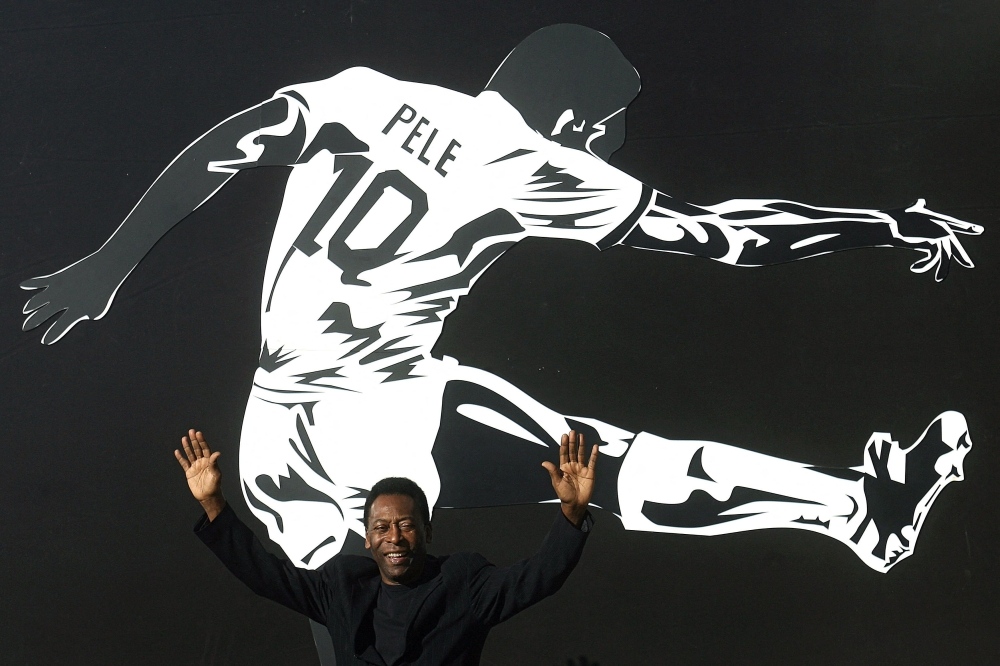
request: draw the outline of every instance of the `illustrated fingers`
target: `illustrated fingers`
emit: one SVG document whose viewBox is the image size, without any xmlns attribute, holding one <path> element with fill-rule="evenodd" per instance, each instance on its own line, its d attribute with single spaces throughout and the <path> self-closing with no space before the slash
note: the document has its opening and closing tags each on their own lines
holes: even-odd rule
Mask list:
<svg viewBox="0 0 1000 666">
<path fill-rule="evenodd" d="M 974 268 L 974 264 L 962 245 L 956 237 L 953 241 L 953 257 L 957 263 L 966 268 Z"/>
<path fill-rule="evenodd" d="M 939 260 L 935 274 L 935 281 L 940 282 L 946 278 L 949 272 L 952 254 L 946 244 L 939 252 Z"/>
<path fill-rule="evenodd" d="M 955 232 L 970 235 L 981 235 L 984 231 L 984 227 L 980 225 L 957 220 L 947 219 L 946 221 L 950 228 Z"/>
<path fill-rule="evenodd" d="M 980 225 L 964 221 L 950 216 L 937 213 L 931 213 L 929 210 L 928 213 L 932 215 L 940 221 L 947 225 L 951 230 L 956 232 L 971 235 L 981 235 L 984 231 L 984 227 Z"/>
<path fill-rule="evenodd" d="M 175 449 L 174 452 L 175 457 L 183 469 L 186 471 L 190 468 L 190 464 L 181 453 L 179 450 Z"/>
<path fill-rule="evenodd" d="M 915 262 L 911 265 L 910 270 L 915 273 L 923 273 L 933 268 L 938 258 L 938 253 L 930 250 L 919 250 L 924 253 L 924 257 Z"/>
<path fill-rule="evenodd" d="M 46 305 L 50 302 L 50 295 L 47 291 L 43 290 L 31 296 L 22 309 L 22 314 L 28 314 Z M 24 283 L 22 283 L 22 288 L 24 288 Z"/>
<path fill-rule="evenodd" d="M 72 319 L 67 315 L 65 307 L 60 312 L 60 313 L 47 330 L 42 337 L 41 342 L 47 345 L 53 344 L 59 340 L 67 333 L 78 323 L 88 317 L 79 317 Z"/>
<path fill-rule="evenodd" d="M 30 313 L 22 325 L 22 331 L 28 331 L 37 327 L 52 316 L 53 313 L 46 302 L 39 305 L 37 309 L 25 313 Z"/>
<path fill-rule="evenodd" d="M 921 198 L 914 204 L 906 209 L 906 212 L 915 212 L 930 216 L 940 223 L 942 223 L 955 232 L 972 235 L 979 235 L 984 232 L 984 228 L 980 225 L 968 222 L 946 215 L 926 209 L 926 200 Z"/>
<path fill-rule="evenodd" d="M 19 285 L 22 290 L 32 290 L 44 288 L 49 286 L 48 278 L 52 276 L 40 276 L 25 280 Z"/>
</svg>

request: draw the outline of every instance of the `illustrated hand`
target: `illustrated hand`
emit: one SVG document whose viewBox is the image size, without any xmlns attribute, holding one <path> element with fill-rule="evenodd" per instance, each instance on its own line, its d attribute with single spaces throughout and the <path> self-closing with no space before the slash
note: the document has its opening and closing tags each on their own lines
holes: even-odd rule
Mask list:
<svg viewBox="0 0 1000 666">
<path fill-rule="evenodd" d="M 982 226 L 962 221 L 927 209 L 925 199 L 919 199 L 912 207 L 901 210 L 882 211 L 893 219 L 892 231 L 894 236 L 902 241 L 907 247 L 911 247 L 923 253 L 924 257 L 913 264 L 910 270 L 916 273 L 924 273 L 936 267 L 935 280 L 940 282 L 947 276 L 952 258 L 959 264 L 972 269 L 974 265 L 955 234 L 980 235 L 985 230 Z"/>
<path fill-rule="evenodd" d="M 564 515 L 576 525 L 580 524 L 586 514 L 594 489 L 596 464 L 598 455 L 598 446 L 594 444 L 588 464 L 586 460 L 586 451 L 583 434 L 573 431 L 562 436 L 559 451 L 559 467 L 548 461 L 541 463 L 549 473 L 553 488 L 561 502 Z"/>
<path fill-rule="evenodd" d="M 22 327 L 23 331 L 32 330 L 50 318 L 55 316 L 42 337 L 42 343 L 49 345 L 55 343 L 80 321 L 101 319 L 106 313 L 117 290 L 124 278 L 120 271 L 103 258 L 99 253 L 95 253 L 53 274 L 32 278 L 21 283 L 21 288 L 27 290 L 41 290 L 31 296 L 23 309 L 26 318 Z"/>
<path fill-rule="evenodd" d="M 225 505 L 221 489 L 221 472 L 216 463 L 221 453 L 211 451 L 202 433 L 191 429 L 188 436 L 182 438 L 183 456 L 180 450 L 175 450 L 174 455 L 185 472 L 189 488 L 194 498 L 202 504 L 211 519 L 215 518 Z"/>
</svg>

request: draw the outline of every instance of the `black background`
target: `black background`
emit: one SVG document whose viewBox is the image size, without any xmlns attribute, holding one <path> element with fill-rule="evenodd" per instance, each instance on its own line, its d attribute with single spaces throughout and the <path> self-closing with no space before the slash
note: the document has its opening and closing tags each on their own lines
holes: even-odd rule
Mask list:
<svg viewBox="0 0 1000 666">
<path fill-rule="evenodd" d="M 1000 7 L 996 2 L 598 2 L 63 2 L 0 7 L 0 429 L 0 662 L 15 664 L 316 664 L 307 621 L 244 590 L 189 533 L 197 514 L 171 452 L 186 427 L 201 427 L 221 449 L 233 503 L 249 517 L 235 486 L 239 430 L 259 344 L 259 298 L 268 243 L 287 171 L 271 167 L 243 173 L 157 245 L 132 275 L 102 322 L 84 322 L 52 348 L 39 345 L 40 332 L 21 333 L 22 280 L 61 268 L 100 247 L 168 161 L 209 127 L 290 83 L 324 78 L 354 64 L 475 94 L 510 49 L 534 29 L 557 22 L 580 22 L 609 34 L 643 77 L 643 92 L 630 109 L 628 141 L 612 163 L 659 189 L 693 203 L 772 197 L 834 207 L 891 208 L 926 197 L 930 208 L 987 226 L 986 235 L 965 242 L 977 268 L 958 268 L 941 284 L 907 269 L 916 256 L 900 250 L 861 250 L 763 269 L 736 269 L 710 261 L 617 248 L 601 253 L 581 243 L 533 240 L 516 246 L 484 276 L 448 323 L 436 351 L 496 373 L 553 408 L 671 437 L 721 441 L 813 464 L 855 466 L 872 431 L 890 431 L 905 447 L 945 408 L 966 413 L 975 445 L 966 462 L 967 481 L 948 487 L 931 512 L 914 555 L 885 575 L 870 571 L 843 545 L 803 531 L 771 531 L 707 538 L 625 532 L 614 517 L 602 514 L 581 565 L 561 592 L 492 632 L 484 664 L 783 663 L 996 663 L 1000 658 L 1000 527 L 997 520 L 998 348 Z M 432 551 L 478 550 L 501 564 L 533 551 L 553 515 L 550 507 L 439 511 Z"/>
</svg>

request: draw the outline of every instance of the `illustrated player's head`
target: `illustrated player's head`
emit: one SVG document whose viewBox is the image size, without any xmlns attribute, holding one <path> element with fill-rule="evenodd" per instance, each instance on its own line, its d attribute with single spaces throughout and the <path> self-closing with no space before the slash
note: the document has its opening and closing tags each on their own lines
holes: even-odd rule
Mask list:
<svg viewBox="0 0 1000 666">
<path fill-rule="evenodd" d="M 486 88 L 499 94 L 519 112 L 530 127 L 544 136 L 568 147 L 586 151 L 606 161 L 625 141 L 625 109 L 641 90 L 638 73 L 608 36 L 593 29 L 571 24 L 559 24 L 537 30 L 515 47 L 494 73 Z"/>
</svg>

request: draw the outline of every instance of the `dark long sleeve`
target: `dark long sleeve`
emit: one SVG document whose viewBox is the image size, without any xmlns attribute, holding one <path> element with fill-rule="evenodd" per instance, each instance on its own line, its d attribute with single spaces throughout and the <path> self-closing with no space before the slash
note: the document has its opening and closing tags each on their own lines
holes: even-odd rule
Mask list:
<svg viewBox="0 0 1000 666">
<path fill-rule="evenodd" d="M 209 521 L 205 515 L 195 525 L 195 533 L 215 554 L 232 573 L 257 594 L 277 602 L 322 624 L 326 624 L 331 592 L 331 582 L 321 569 L 316 571 L 297 568 L 287 561 L 268 552 L 249 528 L 240 520 L 228 504 L 214 521 Z"/>
<path fill-rule="evenodd" d="M 470 594 L 473 613 L 487 627 L 498 624 L 559 590 L 580 559 L 592 522 L 590 515 L 585 519 L 582 529 L 574 526 L 560 513 L 538 551 L 531 557 L 508 567 L 498 567 L 488 564 L 480 557 L 473 565 L 480 567 L 471 580 Z"/>
</svg>

